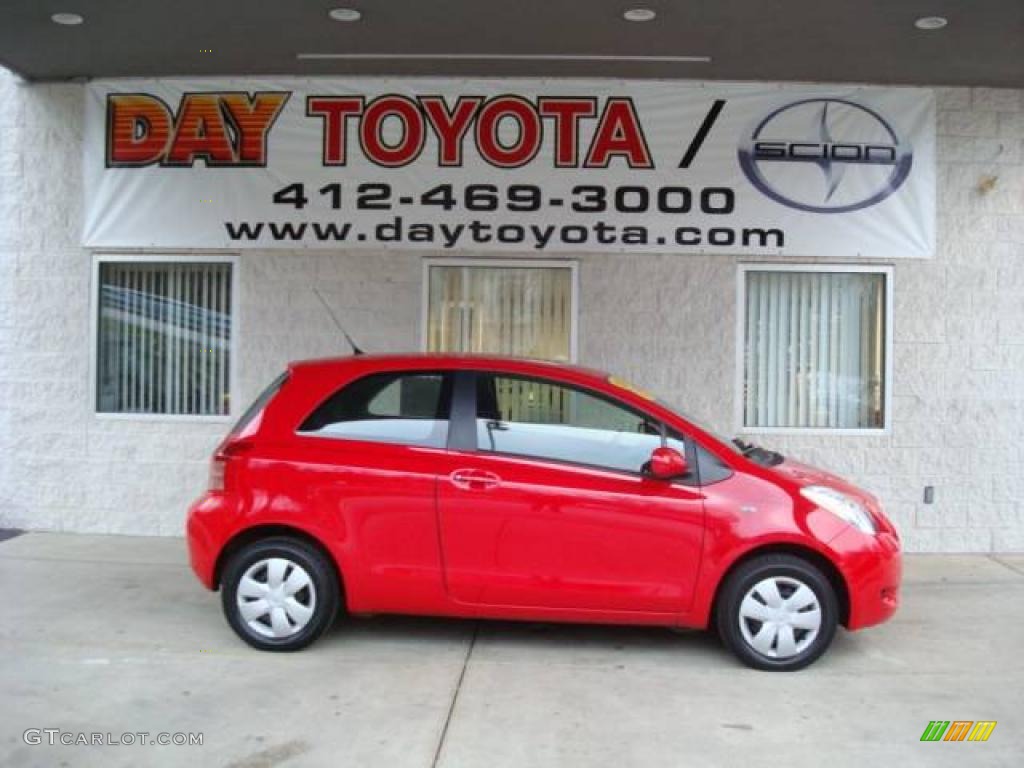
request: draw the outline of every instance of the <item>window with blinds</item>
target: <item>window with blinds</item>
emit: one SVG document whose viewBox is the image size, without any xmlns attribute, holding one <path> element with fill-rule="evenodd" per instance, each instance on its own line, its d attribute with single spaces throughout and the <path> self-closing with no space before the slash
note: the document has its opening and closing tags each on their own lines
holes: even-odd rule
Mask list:
<svg viewBox="0 0 1024 768">
<path fill-rule="evenodd" d="M 748 269 L 744 272 L 743 425 L 752 428 L 882 429 L 885 425 L 887 290 L 887 272 L 837 271 L 779 271 Z"/>
<path fill-rule="evenodd" d="M 565 361 L 572 358 L 572 331 L 574 320 L 573 293 L 573 274 L 571 266 L 494 266 L 474 265 L 428 265 L 427 350 L 432 352 L 477 353 Z"/>
<path fill-rule="evenodd" d="M 226 416 L 230 411 L 232 307 L 232 264 L 223 262 L 203 263 L 198 262 L 104 261 L 99 264 L 97 363 L 97 410 L 104 413 Z"/>
</svg>

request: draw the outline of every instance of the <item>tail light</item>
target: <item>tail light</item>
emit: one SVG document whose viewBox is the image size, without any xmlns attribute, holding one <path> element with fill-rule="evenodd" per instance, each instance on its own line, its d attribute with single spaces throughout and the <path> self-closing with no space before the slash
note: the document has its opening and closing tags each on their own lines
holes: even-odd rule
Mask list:
<svg viewBox="0 0 1024 768">
<path fill-rule="evenodd" d="M 252 446 L 251 442 L 244 440 L 234 440 L 230 439 L 218 447 L 211 459 L 209 470 L 208 491 L 225 491 L 228 486 L 228 471 L 231 460 L 248 451 Z"/>
<path fill-rule="evenodd" d="M 231 472 L 232 458 L 249 450 L 253 446 L 251 441 L 260 430 L 264 411 L 269 403 L 289 378 L 290 372 L 286 371 L 275 379 L 248 408 L 215 451 L 210 463 L 208 487 L 211 492 L 224 491 L 229 489 L 232 483 Z"/>
<path fill-rule="evenodd" d="M 219 451 L 214 454 L 210 462 L 208 486 L 208 491 L 222 491 L 225 489 L 224 482 L 225 478 L 227 457 Z"/>
</svg>

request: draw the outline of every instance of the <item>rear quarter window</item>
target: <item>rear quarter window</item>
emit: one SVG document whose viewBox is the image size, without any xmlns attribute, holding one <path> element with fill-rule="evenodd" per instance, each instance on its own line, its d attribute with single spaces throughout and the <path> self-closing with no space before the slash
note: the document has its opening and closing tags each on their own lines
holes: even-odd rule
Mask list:
<svg viewBox="0 0 1024 768">
<path fill-rule="evenodd" d="M 444 447 L 447 443 L 451 385 L 451 376 L 447 372 L 389 372 L 369 375 L 350 383 L 327 398 L 299 427 L 298 434 L 339 439 L 357 440 L 429 447 Z"/>
</svg>

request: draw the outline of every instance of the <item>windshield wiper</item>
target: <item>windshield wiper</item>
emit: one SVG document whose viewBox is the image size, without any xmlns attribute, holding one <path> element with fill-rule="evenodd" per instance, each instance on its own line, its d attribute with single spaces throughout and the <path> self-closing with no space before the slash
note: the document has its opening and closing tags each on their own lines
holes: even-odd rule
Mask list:
<svg viewBox="0 0 1024 768">
<path fill-rule="evenodd" d="M 746 442 L 738 438 L 734 438 L 732 442 L 738 447 L 744 456 L 748 456 L 759 450 L 758 446 Z"/>
<path fill-rule="evenodd" d="M 744 457 L 749 457 L 757 463 L 762 463 L 767 466 L 774 466 L 780 464 L 785 460 L 782 454 L 744 441 L 739 438 L 734 438 L 732 442 L 740 449 L 741 453 Z"/>
</svg>

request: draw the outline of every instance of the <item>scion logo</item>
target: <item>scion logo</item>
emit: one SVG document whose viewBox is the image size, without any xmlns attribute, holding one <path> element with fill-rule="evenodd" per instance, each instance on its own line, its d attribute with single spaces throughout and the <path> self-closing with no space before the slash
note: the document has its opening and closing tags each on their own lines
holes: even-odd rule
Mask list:
<svg viewBox="0 0 1024 768">
<path fill-rule="evenodd" d="M 778 108 L 754 125 L 739 147 L 739 162 L 748 179 L 765 195 L 782 204 L 799 210 L 817 213 L 840 213 L 854 211 L 879 203 L 895 192 L 908 176 L 912 165 L 913 153 L 909 143 L 901 139 L 889 122 L 874 110 L 850 100 L 835 98 L 812 98 L 794 102 Z"/>
</svg>

